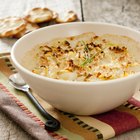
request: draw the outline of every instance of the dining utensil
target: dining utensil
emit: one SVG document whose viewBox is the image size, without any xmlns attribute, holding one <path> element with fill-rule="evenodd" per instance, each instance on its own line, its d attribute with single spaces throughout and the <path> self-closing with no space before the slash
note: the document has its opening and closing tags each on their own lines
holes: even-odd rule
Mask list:
<svg viewBox="0 0 140 140">
<path fill-rule="evenodd" d="M 30 89 L 29 84 L 28 86 L 25 82 L 17 72 L 16 74 L 12 74 L 9 78 L 9 83 L 16 89 L 24 92 L 24 94 L 25 92 L 27 96 L 32 102 L 39 111 L 47 120 L 45 124 L 45 128 L 46 130 L 55 131 L 59 129 L 60 127 L 60 122 L 57 120 L 46 111 L 40 104 L 30 91 Z"/>
</svg>

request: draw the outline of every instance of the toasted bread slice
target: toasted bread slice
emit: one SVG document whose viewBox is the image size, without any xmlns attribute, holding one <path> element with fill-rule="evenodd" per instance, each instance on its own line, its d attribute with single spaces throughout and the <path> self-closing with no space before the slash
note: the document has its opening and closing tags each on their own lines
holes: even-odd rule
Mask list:
<svg viewBox="0 0 140 140">
<path fill-rule="evenodd" d="M 63 15 L 59 15 L 56 19 L 55 21 L 58 23 L 64 23 L 76 21 L 78 19 L 77 14 L 73 11 L 69 11 L 69 12 Z"/>
<path fill-rule="evenodd" d="M 25 19 L 30 22 L 33 23 L 38 23 L 47 22 L 51 20 L 52 20 L 53 16 L 53 13 L 50 9 L 46 8 L 42 8 L 36 7 L 38 8 L 34 8 L 30 11 L 29 11 L 27 16 L 25 16 Z"/>
<path fill-rule="evenodd" d="M 13 37 L 18 38 L 19 38 L 30 32 L 31 32 L 39 28 L 39 26 L 37 24 L 33 23 L 27 22 L 27 24 L 25 28 L 26 29 L 24 29 L 20 32 L 18 33 Z"/>
<path fill-rule="evenodd" d="M 10 37 L 16 34 L 25 29 L 27 23 L 26 22 L 24 19 L 17 17 L 9 17 L 1 19 L 0 20 L 0 37 Z"/>
<path fill-rule="evenodd" d="M 52 18 L 53 20 L 57 18 L 58 17 L 58 13 L 53 11 L 53 17 Z"/>
</svg>

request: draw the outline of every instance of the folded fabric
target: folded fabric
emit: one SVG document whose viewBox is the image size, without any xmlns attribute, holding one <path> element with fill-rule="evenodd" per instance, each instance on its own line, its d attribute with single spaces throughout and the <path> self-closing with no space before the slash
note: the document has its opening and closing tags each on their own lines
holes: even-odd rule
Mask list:
<svg viewBox="0 0 140 140">
<path fill-rule="evenodd" d="M 49 135 L 41 126 L 44 126 L 44 123 L 42 122 L 35 116 L 21 103 L 6 89 L 7 88 L 0 84 L 0 110 L 4 111 L 12 119 L 18 124 L 24 128 L 31 136 L 37 139 L 39 139 L 43 140 L 47 138 L 49 140 L 53 140 Z M 33 132 L 33 136 L 32 134 Z"/>
<path fill-rule="evenodd" d="M 47 140 L 51 139 L 66 140 L 97 140 L 108 139 L 115 136 L 130 130 L 140 127 L 140 110 L 139 103 L 136 103 L 134 99 L 132 99 L 121 106 L 111 111 L 102 114 L 90 116 L 78 116 L 57 110 L 50 105 L 38 96 L 35 93 L 34 95 L 38 100 L 43 107 L 52 115 L 61 122 L 61 126 L 60 130 L 53 132 L 47 132 L 44 128 L 44 124 L 47 119 L 43 118 L 34 106 L 26 96 L 25 94 L 21 92 L 14 89 L 8 82 L 8 78 L 12 73 L 16 72 L 11 63 L 7 55 L 1 55 L 0 58 L 0 109 L 6 113 L 17 123 L 34 138 L 42 140 L 47 139 Z M 122 92 L 117 94 L 123 94 Z M 134 101 L 134 105 L 132 104 Z"/>
</svg>

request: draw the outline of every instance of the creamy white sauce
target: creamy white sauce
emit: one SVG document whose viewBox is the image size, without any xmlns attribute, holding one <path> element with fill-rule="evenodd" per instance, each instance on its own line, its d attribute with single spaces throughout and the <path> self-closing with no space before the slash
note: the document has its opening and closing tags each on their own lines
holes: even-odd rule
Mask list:
<svg viewBox="0 0 140 140">
<path fill-rule="evenodd" d="M 140 71 L 140 47 L 139 43 L 135 41 L 130 38 L 121 36 L 113 35 L 103 35 L 98 37 L 93 33 L 87 33 L 71 38 L 56 39 L 44 44 L 38 45 L 32 50 L 26 54 L 26 58 L 24 60 L 24 66 L 33 72 L 50 78 L 65 80 L 76 81 L 81 81 L 90 82 L 100 80 L 110 80 L 125 77 Z M 30 63 L 26 62 L 27 58 L 31 60 Z"/>
</svg>

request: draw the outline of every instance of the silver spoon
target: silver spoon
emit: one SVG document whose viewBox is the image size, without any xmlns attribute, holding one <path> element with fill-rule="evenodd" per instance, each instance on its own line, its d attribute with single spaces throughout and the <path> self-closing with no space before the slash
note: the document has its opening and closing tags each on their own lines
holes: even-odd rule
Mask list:
<svg viewBox="0 0 140 140">
<path fill-rule="evenodd" d="M 57 120 L 47 112 L 46 111 L 40 104 L 37 100 L 32 94 L 30 91 L 29 85 L 27 85 L 20 75 L 18 73 L 11 75 L 9 78 L 9 83 L 16 89 L 24 92 L 36 107 L 39 111 L 47 120 L 47 122 L 45 124 L 45 128 L 46 130 L 55 131 L 59 129 L 60 127 L 60 122 Z"/>
</svg>

